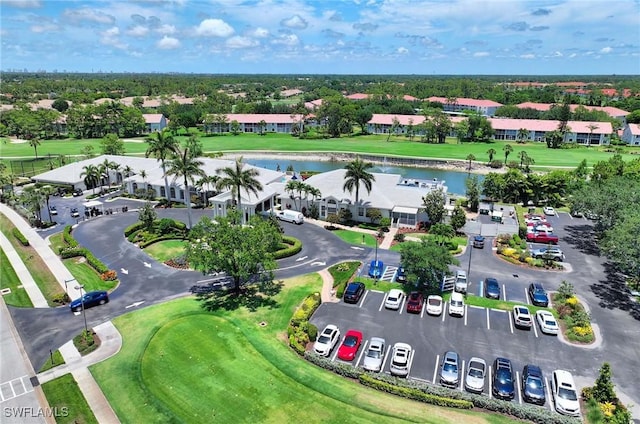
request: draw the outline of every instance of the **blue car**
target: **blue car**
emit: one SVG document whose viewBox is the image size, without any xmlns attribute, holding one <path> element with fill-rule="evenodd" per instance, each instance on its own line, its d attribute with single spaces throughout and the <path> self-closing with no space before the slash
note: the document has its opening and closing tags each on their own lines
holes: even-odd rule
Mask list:
<svg viewBox="0 0 640 424">
<path fill-rule="evenodd" d="M 378 261 L 375 260 L 371 262 L 368 275 L 372 278 L 377 279 L 381 277 L 384 270 L 384 265 L 382 261 L 378 260 Z"/>
<path fill-rule="evenodd" d="M 93 291 L 86 293 L 80 298 L 73 300 L 69 305 L 70 309 L 74 312 L 78 312 L 82 310 L 82 305 L 84 302 L 84 308 L 86 309 L 94 306 L 101 305 L 109 302 L 108 293 L 105 291 Z"/>
</svg>

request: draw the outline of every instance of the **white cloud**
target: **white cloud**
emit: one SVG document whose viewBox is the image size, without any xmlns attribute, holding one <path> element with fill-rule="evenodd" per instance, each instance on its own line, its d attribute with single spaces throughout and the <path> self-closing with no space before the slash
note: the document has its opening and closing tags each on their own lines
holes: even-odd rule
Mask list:
<svg viewBox="0 0 640 424">
<path fill-rule="evenodd" d="M 76 10 L 66 9 L 63 13 L 63 17 L 64 17 L 74 22 L 88 21 L 103 24 L 115 24 L 115 17 L 89 8 L 81 8 Z"/>
<path fill-rule="evenodd" d="M 34 25 L 30 27 L 30 30 L 35 33 L 39 33 L 54 32 L 60 31 L 60 27 L 58 25 L 49 23 L 49 24 Z"/>
<path fill-rule="evenodd" d="M 610 53 L 614 50 L 610 47 L 605 47 L 600 50 L 600 53 Z"/>
<path fill-rule="evenodd" d="M 490 55 L 490 53 L 485 51 L 480 51 L 482 52 L 475 52 L 473 55 L 473 57 L 486 57 Z"/>
<path fill-rule="evenodd" d="M 269 30 L 266 29 L 261 27 L 259 27 L 249 32 L 251 33 L 248 33 L 254 37 L 261 38 L 265 38 L 269 36 Z"/>
<path fill-rule="evenodd" d="M 238 36 L 233 36 L 226 40 L 226 46 L 230 48 L 238 48 L 236 49 L 254 47 L 260 44 L 258 41 L 248 37 Z"/>
<path fill-rule="evenodd" d="M 120 41 L 119 37 L 120 31 L 118 27 L 112 27 L 102 32 L 101 33 L 101 40 L 100 40 L 102 44 L 111 46 L 120 49 L 125 49 L 129 46 L 127 44 Z"/>
<path fill-rule="evenodd" d="M 137 25 L 127 30 L 127 34 L 131 36 L 138 37 L 143 37 L 148 34 L 149 30 L 148 28 L 141 25 Z"/>
<path fill-rule="evenodd" d="M 560 51 L 556 51 L 551 54 L 552 57 L 563 57 L 563 55 Z"/>
<path fill-rule="evenodd" d="M 179 40 L 173 37 L 169 37 L 165 35 L 163 38 L 156 43 L 156 46 L 160 49 L 168 50 L 180 48 L 181 44 Z"/>
<path fill-rule="evenodd" d="M 118 27 L 112 27 L 102 32 L 102 35 L 105 37 L 109 37 L 109 38 L 118 36 L 120 32 Z"/>
<path fill-rule="evenodd" d="M 224 21 L 219 19 L 204 19 L 196 29 L 196 34 L 200 36 L 227 37 L 234 33 L 234 29 Z"/>
<path fill-rule="evenodd" d="M 404 47 L 400 47 L 397 49 L 397 53 L 402 54 L 406 54 L 410 51 L 406 48 Z"/>
<path fill-rule="evenodd" d="M 299 44 L 299 40 L 297 36 L 294 34 L 285 34 L 276 39 L 275 39 L 271 42 L 274 44 L 289 46 L 294 46 Z"/>
<path fill-rule="evenodd" d="M 308 24 L 307 21 L 297 14 L 289 18 L 281 20 L 280 24 L 288 28 L 297 29 L 303 29 L 307 28 Z"/>
<path fill-rule="evenodd" d="M 154 29 L 156 32 L 162 34 L 167 35 L 171 35 L 176 33 L 177 31 L 175 26 L 170 24 L 164 24 Z"/>
<path fill-rule="evenodd" d="M 519 56 L 521 57 L 519 58 L 526 59 L 535 59 L 535 55 L 533 54 L 523 54 Z"/>
<path fill-rule="evenodd" d="M 8 1 L 4 0 L 0 2 L 4 6 L 9 6 L 17 8 L 38 8 L 42 6 L 42 2 L 39 0 L 14 0 Z"/>
</svg>

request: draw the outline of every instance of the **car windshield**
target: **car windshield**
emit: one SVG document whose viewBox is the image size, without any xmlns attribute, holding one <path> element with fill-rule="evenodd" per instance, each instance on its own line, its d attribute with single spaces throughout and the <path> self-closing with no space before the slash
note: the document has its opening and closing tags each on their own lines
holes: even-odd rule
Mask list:
<svg viewBox="0 0 640 424">
<path fill-rule="evenodd" d="M 577 396 L 575 391 L 570 389 L 562 388 L 560 388 L 558 394 L 560 398 L 568 400 L 573 401 L 577 400 Z"/>
<path fill-rule="evenodd" d="M 449 363 L 445 363 L 443 367 L 443 370 L 446 372 L 457 372 L 457 366 L 454 364 Z"/>
<path fill-rule="evenodd" d="M 558 324 L 553 320 L 545 320 L 545 325 L 552 327 L 554 327 Z"/>
<path fill-rule="evenodd" d="M 439 306 L 441 302 L 440 301 L 439 299 L 429 299 L 428 304 L 432 306 Z"/>
<path fill-rule="evenodd" d="M 378 358 L 382 357 L 380 351 L 377 350 L 369 349 L 367 353 L 367 357 L 379 359 Z"/>
<path fill-rule="evenodd" d="M 330 341 L 330 337 L 329 337 L 325 335 L 321 335 L 318 340 L 318 342 L 322 344 L 327 343 Z"/>
<path fill-rule="evenodd" d="M 542 382 L 539 378 L 535 377 L 528 377 L 526 381 L 526 386 L 532 389 L 541 389 L 542 387 Z"/>
<path fill-rule="evenodd" d="M 497 371 L 497 375 L 498 381 L 501 383 L 511 383 L 512 378 L 511 374 L 508 370 L 502 369 Z"/>
<path fill-rule="evenodd" d="M 396 295 L 389 295 L 388 297 L 388 301 L 393 302 L 397 301 L 398 300 L 398 296 Z"/>
<path fill-rule="evenodd" d="M 455 300 L 451 300 L 451 305 L 454 306 L 462 306 L 462 301 Z"/>
<path fill-rule="evenodd" d="M 357 343 L 357 337 L 353 336 L 347 336 L 343 344 L 348 347 L 354 347 Z"/>
<path fill-rule="evenodd" d="M 483 376 L 483 372 L 479 369 L 475 368 L 470 368 L 469 371 L 469 375 L 472 377 L 480 378 Z"/>
</svg>

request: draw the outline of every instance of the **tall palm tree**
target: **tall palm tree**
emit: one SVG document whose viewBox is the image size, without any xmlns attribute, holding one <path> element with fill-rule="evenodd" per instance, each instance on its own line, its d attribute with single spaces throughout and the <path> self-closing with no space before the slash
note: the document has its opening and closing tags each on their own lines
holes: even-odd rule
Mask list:
<svg viewBox="0 0 640 424">
<path fill-rule="evenodd" d="M 516 137 L 519 143 L 524 143 L 528 140 L 530 133 L 528 132 L 530 131 L 525 128 L 522 128 L 518 130 Z"/>
<path fill-rule="evenodd" d="M 244 169 L 245 164 L 242 161 L 242 157 L 235 160 L 235 165 L 216 170 L 217 174 L 222 176 L 220 183 L 220 187 L 228 188 L 232 190 L 232 196 L 236 196 L 236 205 L 242 216 L 241 221 L 244 221 L 244 213 L 241 212 L 241 190 L 244 189 L 247 194 L 252 193 L 256 195 L 263 189 L 262 185 L 256 177 L 260 174 L 256 168 Z"/>
<path fill-rule="evenodd" d="M 351 194 L 354 189 L 356 198 L 355 203 L 359 203 L 359 192 L 360 184 L 362 183 L 369 194 L 372 188 L 372 184 L 375 180 L 375 176 L 368 171 L 370 169 L 374 167 L 372 163 L 362 161 L 358 156 L 356 159 L 345 166 L 346 171 L 345 176 L 345 182 L 343 186 L 343 191 L 346 190 Z"/>
<path fill-rule="evenodd" d="M 472 170 L 471 169 L 472 161 L 475 161 L 476 159 L 475 155 L 471 154 L 468 154 L 466 158 L 466 159 L 468 162 L 468 171 Z"/>
<path fill-rule="evenodd" d="M 509 154 L 513 152 L 513 148 L 511 145 L 507 144 L 503 147 L 503 149 L 505 157 L 505 165 L 506 165 Z"/>
<path fill-rule="evenodd" d="M 205 164 L 194 155 L 193 154 L 186 145 L 183 149 L 179 147 L 177 148 L 175 153 L 169 163 L 169 168 L 166 174 L 174 176 L 174 182 L 179 176 L 183 178 L 184 195 L 187 208 L 189 229 L 192 228 L 191 205 L 189 182 L 195 183 L 195 177 L 203 177 L 207 174 L 200 168 Z"/>
<path fill-rule="evenodd" d="M 217 192 L 221 178 L 219 175 L 205 175 L 196 182 L 196 187 L 202 191 L 205 207 L 209 206 L 208 201 L 208 194 L 211 192 Z"/>
<path fill-rule="evenodd" d="M 148 197 L 148 193 L 146 181 L 147 173 L 145 169 L 141 169 L 139 172 L 140 177 L 143 179 L 144 195 L 145 199 L 146 198 Z"/>
<path fill-rule="evenodd" d="M 83 170 L 80 175 L 80 177 L 84 177 L 84 182 L 87 187 L 92 186 L 93 194 L 95 194 L 95 189 L 99 182 L 101 178 L 101 173 L 99 168 L 96 165 L 90 164 L 82 167 Z"/>
<path fill-rule="evenodd" d="M 285 191 L 289 192 L 291 197 L 294 201 L 294 205 L 297 210 L 301 209 L 299 208 L 298 207 L 296 201 L 296 192 L 298 193 L 298 197 L 302 198 L 301 197 L 301 194 L 303 190 L 304 183 L 298 180 L 293 180 L 293 179 L 288 181 L 285 187 Z"/>
<path fill-rule="evenodd" d="M 40 139 L 37 137 L 35 137 L 29 140 L 29 145 L 34 148 L 35 156 L 37 160 L 38 157 L 37 148 L 41 143 Z"/>
<path fill-rule="evenodd" d="M 486 152 L 488 154 L 489 158 L 489 162 L 492 162 L 496 153 L 497 153 L 495 149 L 491 148 Z"/>
<path fill-rule="evenodd" d="M 161 162 L 165 184 L 165 193 L 166 197 L 170 202 L 169 186 L 165 161 L 176 153 L 178 146 L 176 141 L 168 128 L 161 131 L 152 133 L 145 141 L 148 143 L 148 147 L 145 153 L 145 157 L 155 156 L 157 160 Z"/>
</svg>

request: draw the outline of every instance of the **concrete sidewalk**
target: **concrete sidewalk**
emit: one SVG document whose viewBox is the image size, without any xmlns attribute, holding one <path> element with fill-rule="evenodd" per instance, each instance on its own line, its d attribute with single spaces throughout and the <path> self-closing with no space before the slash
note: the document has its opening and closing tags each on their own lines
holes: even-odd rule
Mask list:
<svg viewBox="0 0 640 424">
<path fill-rule="evenodd" d="M 0 231 L 0 246 L 6 255 L 11 265 L 28 295 L 34 307 L 39 308 L 45 308 L 49 307 L 47 302 L 40 289 L 35 282 L 29 271 L 9 240 Z"/>
<path fill-rule="evenodd" d="M 31 245 L 46 264 L 64 291 L 65 287 L 65 279 L 67 282 L 66 287 L 68 295 L 72 299 L 78 299 L 81 295 L 80 290 L 75 289 L 75 286 L 79 284 L 63 263 L 59 256 L 55 254 L 45 240 L 16 212 L 6 204 L 0 203 L 0 212 L 6 216 L 20 231 L 27 239 Z"/>
</svg>

